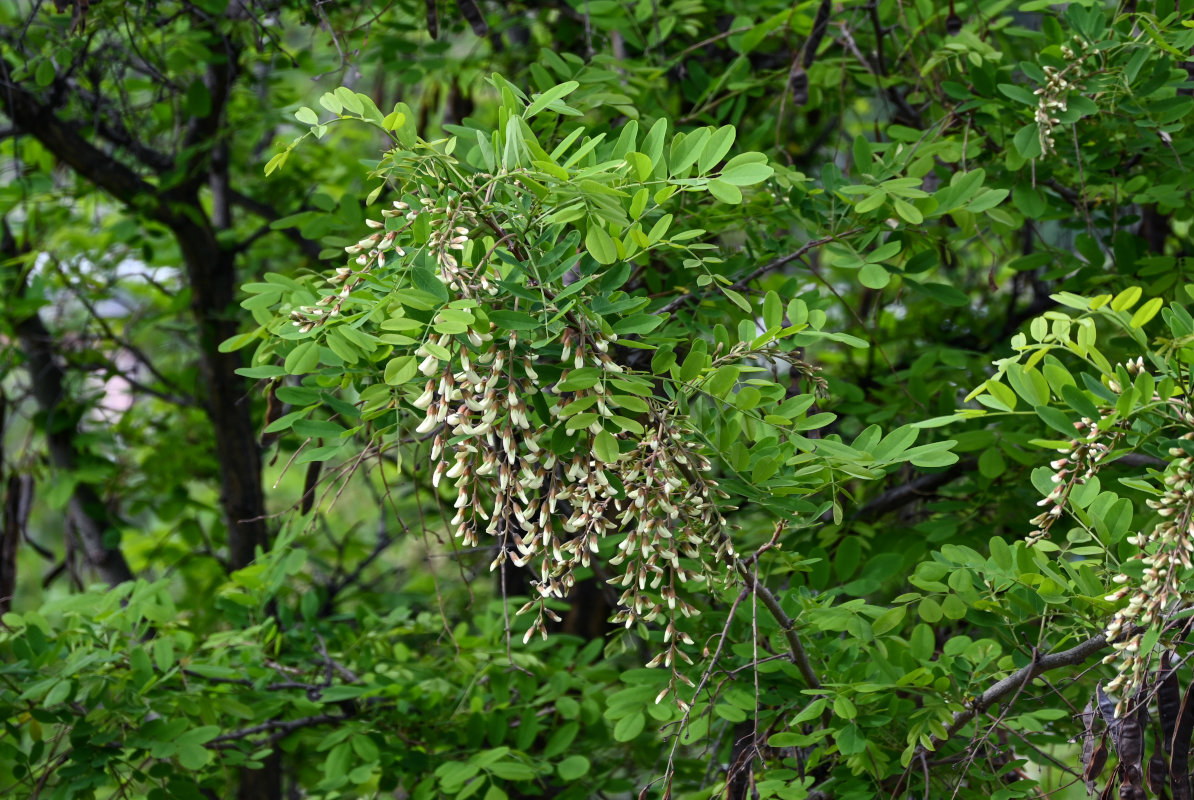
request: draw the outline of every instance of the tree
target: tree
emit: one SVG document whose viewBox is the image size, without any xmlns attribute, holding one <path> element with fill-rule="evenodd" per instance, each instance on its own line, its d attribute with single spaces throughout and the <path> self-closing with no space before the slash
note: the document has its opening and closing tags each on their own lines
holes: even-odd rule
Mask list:
<svg viewBox="0 0 1194 800">
<path fill-rule="evenodd" d="M 30 795 L 227 796 L 278 797 L 286 787 L 322 796 L 665 797 L 1079 796 L 1079 782 L 1125 796 L 1190 796 L 1184 655 L 1191 318 L 1184 279 L 1189 32 L 1174 5 L 945 8 L 877 3 L 619 5 L 592 0 L 531 11 L 398 2 L 367 18 L 351 5 L 153 4 L 138 20 L 109 5 L 7 11 L 0 106 L 12 124 L 5 255 L 17 268 L 5 317 L 14 359 L 5 532 L 13 610 L 5 618 L 7 732 L 0 761 L 13 791 Z M 108 587 L 35 589 L 35 541 L 53 528 L 53 509 L 66 509 L 68 536 L 44 551 L 79 583 L 94 575 Z"/>
</svg>

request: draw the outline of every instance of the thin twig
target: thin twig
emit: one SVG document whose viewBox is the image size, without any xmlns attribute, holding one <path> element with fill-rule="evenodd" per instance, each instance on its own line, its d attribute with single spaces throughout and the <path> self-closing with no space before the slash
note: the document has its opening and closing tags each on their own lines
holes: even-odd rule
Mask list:
<svg viewBox="0 0 1194 800">
<path fill-rule="evenodd" d="M 810 689 L 819 689 L 822 685 L 813 667 L 812 663 L 795 627 L 795 623 L 782 608 L 778 600 L 770 590 L 755 578 L 754 574 L 740 561 L 735 565 L 747 586 L 765 607 L 780 626 L 787 642 L 792 661 L 796 666 Z"/>
</svg>

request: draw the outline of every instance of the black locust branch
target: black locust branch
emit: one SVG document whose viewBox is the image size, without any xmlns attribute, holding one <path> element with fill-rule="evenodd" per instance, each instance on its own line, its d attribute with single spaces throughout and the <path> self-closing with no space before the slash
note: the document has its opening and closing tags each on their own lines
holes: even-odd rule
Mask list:
<svg viewBox="0 0 1194 800">
<path fill-rule="evenodd" d="M 759 582 L 752 571 L 740 562 L 737 567 L 747 587 L 767 609 L 780 626 L 788 645 L 792 661 L 797 667 L 810 689 L 819 689 L 822 685 L 796 629 L 795 623 L 782 608 L 778 599 L 770 590 Z"/>
<path fill-rule="evenodd" d="M 33 394 L 41 411 L 46 416 L 45 437 L 51 462 L 58 471 L 68 474 L 77 466 L 79 450 L 75 438 L 82 412 L 71 400 L 66 389 L 68 379 L 54 346 L 55 340 L 37 310 L 25 316 L 17 316 L 10 320 L 26 363 Z M 108 584 L 115 585 L 132 579 L 131 570 L 120 548 L 107 542 L 106 533 L 117 526 L 99 492 L 92 484 L 79 480 L 70 494 L 66 512 L 88 562 Z M 9 261 L 30 256 L 26 244 L 17 242 L 5 220 L 0 217 L 0 258 Z M 25 295 L 25 271 L 19 270 L 17 284 L 6 288 L 19 298 Z"/>
<path fill-rule="evenodd" d="M 866 503 L 853 515 L 852 520 L 865 520 L 883 516 L 899 509 L 917 500 L 933 494 L 938 489 L 969 474 L 977 462 L 974 459 L 961 460 L 939 472 L 924 474 L 889 489 Z"/>
<path fill-rule="evenodd" d="M 7 60 L 0 58 L 0 110 L 20 129 L 82 177 L 143 216 L 158 221 L 170 229 L 177 241 L 190 286 L 192 311 L 198 330 L 200 371 L 205 385 L 205 407 L 214 432 L 216 457 L 220 465 L 221 501 L 229 534 L 230 561 L 235 569 L 252 562 L 257 548 L 268 549 L 268 532 L 265 525 L 260 458 L 248 403 L 243 402 L 246 383 L 235 371 L 243 365 L 240 353 L 221 353 L 219 344 L 237 332 L 236 320 L 226 314 L 234 302 L 238 279 L 234 255 L 223 246 L 199 196 L 199 189 L 212 173 L 211 153 L 222 139 L 223 106 L 237 71 L 232 61 L 213 68 L 209 76 L 212 110 L 188 126 L 186 151 L 190 157 L 178 165 L 183 181 L 161 188 L 145 180 L 127 165 L 108 157 L 78 131 L 78 127 L 58 117 L 40 98 L 14 78 L 14 70 Z"/>
<path fill-rule="evenodd" d="M 862 232 L 864 228 L 855 228 L 840 234 L 834 234 L 818 239 L 807 242 L 794 252 L 774 260 L 757 268 L 749 274 L 732 284 L 730 288 L 737 290 L 744 289 L 753 281 L 769 273 L 782 268 L 790 263 L 800 260 L 805 255 L 812 250 L 825 245 Z M 674 299 L 659 309 L 656 313 L 669 313 L 692 301 L 700 299 L 696 294 L 685 294 Z"/>
<path fill-rule="evenodd" d="M 1102 633 L 1067 650 L 1050 653 L 1035 659 L 1031 663 L 1012 673 L 992 685 L 970 703 L 966 709 L 955 713 L 943 737 L 933 737 L 930 747 L 920 747 L 913 757 L 914 761 L 928 751 L 936 750 L 985 710 L 1044 673 L 1058 668 L 1079 665 L 1095 654 L 1105 649 L 1110 644 L 1106 636 Z"/>
</svg>

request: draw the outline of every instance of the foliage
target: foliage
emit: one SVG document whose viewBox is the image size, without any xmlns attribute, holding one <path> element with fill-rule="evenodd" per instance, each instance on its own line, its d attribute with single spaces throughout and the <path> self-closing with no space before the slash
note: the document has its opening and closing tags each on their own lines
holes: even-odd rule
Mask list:
<svg viewBox="0 0 1194 800">
<path fill-rule="evenodd" d="M 756 2 L 566 2 L 535 7 L 397 2 L 367 13 L 354 4 L 218 3 L 2 7 L 0 108 L 12 124 L 3 151 L 4 356 L 4 514 L 0 595 L 12 595 L 0 637 L 0 786 L 15 796 L 78 797 L 480 797 L 1078 797 L 1094 791 L 1189 798 L 1188 630 L 1193 331 L 1186 268 L 1189 228 L 1189 4 Z"/>
</svg>

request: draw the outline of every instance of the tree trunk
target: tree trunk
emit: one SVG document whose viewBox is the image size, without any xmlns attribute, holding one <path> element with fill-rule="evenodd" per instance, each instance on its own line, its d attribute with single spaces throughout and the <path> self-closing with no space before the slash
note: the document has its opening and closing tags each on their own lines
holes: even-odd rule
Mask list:
<svg viewBox="0 0 1194 800">
<path fill-rule="evenodd" d="M 66 374 L 55 354 L 52 336 L 37 311 L 25 317 L 14 319 L 12 323 L 30 375 L 32 392 L 44 420 L 43 428 L 51 464 L 58 472 L 70 474 L 78 464 L 74 441 L 82 416 L 80 407 L 70 402 L 65 389 Z M 67 503 L 66 513 L 88 563 L 106 583 L 113 585 L 132 579 L 133 575 L 119 547 L 119 534 L 107 507 L 94 487 L 82 481 L 76 483 Z M 0 234 L 0 254 L 7 260 L 19 257 L 25 250 L 12 236 L 5 223 Z M 15 571 L 15 561 L 9 564 L 8 549 L 12 547 L 15 560 L 15 542 L 8 540 L 13 533 L 6 524 L 4 565 Z M 6 287 L 18 296 L 24 295 L 24 282 L 15 287 Z"/>
</svg>

